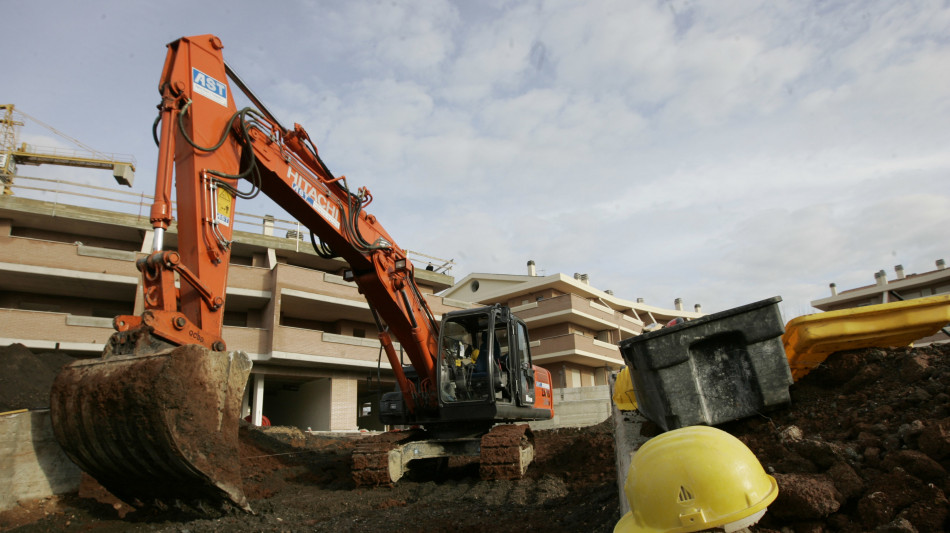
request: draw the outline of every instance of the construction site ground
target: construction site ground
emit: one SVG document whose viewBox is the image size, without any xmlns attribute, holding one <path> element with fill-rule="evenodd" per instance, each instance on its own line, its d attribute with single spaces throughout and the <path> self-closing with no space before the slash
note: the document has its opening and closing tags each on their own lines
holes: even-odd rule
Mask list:
<svg viewBox="0 0 950 533">
<path fill-rule="evenodd" d="M 459 460 L 440 471 L 421 465 L 393 487 L 357 488 L 350 478 L 350 453 L 359 435 L 310 435 L 293 428 L 242 428 L 240 435 L 244 489 L 256 514 L 231 513 L 203 518 L 181 514 L 150 515 L 111 500 L 86 478 L 79 493 L 20 503 L 20 507 L 0 514 L 0 529 L 18 531 L 382 531 L 519 532 L 536 528 L 556 532 L 611 532 L 620 513 L 611 422 L 585 428 L 535 431 L 537 456 L 524 480 L 481 482 L 476 465 Z M 950 466 L 950 344 L 915 348 L 875 349 L 837 353 L 791 388 L 791 406 L 721 426 L 747 444 L 779 483 L 780 495 L 753 531 L 809 532 L 840 531 L 924 532 L 950 530 L 947 470 Z M 0 348 L 0 409 L 16 394 L 20 401 L 35 401 L 7 387 L 26 382 L 30 374 L 9 374 L 26 370 L 21 352 L 14 358 Z M 33 374 L 41 362 L 55 360 L 49 354 L 35 356 Z"/>
</svg>

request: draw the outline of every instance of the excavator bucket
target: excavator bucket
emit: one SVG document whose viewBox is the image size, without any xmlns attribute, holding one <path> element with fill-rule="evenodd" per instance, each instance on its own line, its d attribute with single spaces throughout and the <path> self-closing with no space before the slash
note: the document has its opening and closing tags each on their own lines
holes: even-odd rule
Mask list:
<svg viewBox="0 0 950 533">
<path fill-rule="evenodd" d="M 238 446 L 238 426 L 243 392 L 252 364 L 245 352 L 215 352 L 198 345 L 186 345 L 147 355 L 107 355 L 101 359 L 77 361 L 67 366 L 57 377 L 51 390 L 51 416 L 55 436 L 70 459 L 118 498 L 138 508 L 179 509 L 194 511 L 222 510 L 234 507 L 250 512 L 242 487 Z"/>
</svg>

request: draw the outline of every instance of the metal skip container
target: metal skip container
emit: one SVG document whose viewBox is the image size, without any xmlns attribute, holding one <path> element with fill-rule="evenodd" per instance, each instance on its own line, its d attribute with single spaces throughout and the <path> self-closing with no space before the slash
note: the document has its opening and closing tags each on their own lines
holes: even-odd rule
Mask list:
<svg viewBox="0 0 950 533">
<path fill-rule="evenodd" d="M 787 404 L 790 400 L 789 387 L 793 382 L 781 339 L 785 328 L 778 307 L 781 297 L 776 296 L 624 340 L 618 345 L 630 370 L 639 411 L 665 430 L 700 424 L 713 425 L 743 418 Z"/>
</svg>

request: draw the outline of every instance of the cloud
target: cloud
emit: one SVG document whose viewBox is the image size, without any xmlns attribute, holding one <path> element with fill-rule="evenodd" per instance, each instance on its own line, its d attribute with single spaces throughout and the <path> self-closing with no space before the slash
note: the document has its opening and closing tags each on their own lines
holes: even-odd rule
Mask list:
<svg viewBox="0 0 950 533">
<path fill-rule="evenodd" d="M 164 45 L 189 27 L 221 35 L 227 60 L 283 122 L 304 124 L 333 172 L 347 175 L 350 187 L 369 186 L 376 198 L 370 209 L 403 247 L 457 260 L 456 277 L 472 272 L 523 272 L 526 260 L 534 259 L 545 272 L 588 272 L 594 286 L 613 289 L 617 295 L 669 306 L 676 296 L 712 311 L 781 293 L 789 313 L 804 309 L 836 280 L 840 288 L 869 283 L 871 273 L 901 263 L 910 271 L 926 270 L 947 251 L 940 229 L 947 226 L 950 99 L 950 45 L 945 36 L 950 10 L 943 2 L 894 3 L 742 1 L 716 4 L 677 0 L 651 3 L 619 0 L 498 2 L 292 2 L 257 14 L 256 24 L 280 31 L 247 31 L 248 1 L 223 8 L 198 6 L 187 23 L 180 22 L 181 1 L 165 11 L 128 4 L 97 4 L 98 10 L 65 6 L 52 25 L 35 6 L 17 6 L 17 16 L 40 27 L 46 39 L 26 35 L 27 22 L 13 29 L 10 39 L 39 43 L 29 61 L 13 62 L 0 87 L 21 105 L 98 147 L 137 153 L 146 191 L 156 152 L 149 136 Z M 136 31 L 117 46 L 106 30 L 120 21 Z M 22 79 L 53 87 L 59 78 L 77 81 L 63 91 L 37 91 Z M 38 45 L 57 40 L 76 43 L 66 57 Z M 273 205 L 244 203 L 238 209 L 267 212 Z M 107 23 L 89 13 L 108 13 Z"/>
</svg>

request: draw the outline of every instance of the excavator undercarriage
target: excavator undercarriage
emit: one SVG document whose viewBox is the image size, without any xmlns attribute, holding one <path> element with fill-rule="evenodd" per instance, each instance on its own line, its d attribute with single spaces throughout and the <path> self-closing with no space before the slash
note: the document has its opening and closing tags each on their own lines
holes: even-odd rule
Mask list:
<svg viewBox="0 0 950 533">
<path fill-rule="evenodd" d="M 384 433 L 363 439 L 357 446 L 352 455 L 354 480 L 358 486 L 367 485 L 372 486 L 391 485 L 399 480 L 408 470 L 410 461 L 456 457 L 477 457 L 480 465 L 480 477 L 485 480 L 512 479 L 521 479 L 534 456 L 534 441 L 532 432 L 527 424 L 513 425 L 498 425 L 480 437 L 433 438 L 423 429 Z"/>
</svg>

